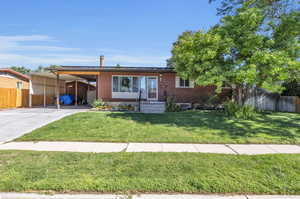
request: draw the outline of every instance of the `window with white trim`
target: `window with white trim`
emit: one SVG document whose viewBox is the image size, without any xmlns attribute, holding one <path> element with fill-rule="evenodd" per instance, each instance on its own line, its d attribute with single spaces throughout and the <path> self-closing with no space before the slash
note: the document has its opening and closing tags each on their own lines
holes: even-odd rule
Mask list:
<svg viewBox="0 0 300 199">
<path fill-rule="evenodd" d="M 130 92 L 137 93 L 139 90 L 140 85 L 139 82 L 139 77 L 133 76 L 113 76 L 113 92 Z"/>
<path fill-rule="evenodd" d="M 189 88 L 190 87 L 190 83 L 189 79 L 185 79 L 187 80 L 180 78 L 179 82 L 179 86 L 182 88 Z"/>
<path fill-rule="evenodd" d="M 194 81 L 188 79 L 184 79 L 178 76 L 176 76 L 176 78 L 175 83 L 176 83 L 175 87 L 178 88 L 194 88 Z"/>
</svg>

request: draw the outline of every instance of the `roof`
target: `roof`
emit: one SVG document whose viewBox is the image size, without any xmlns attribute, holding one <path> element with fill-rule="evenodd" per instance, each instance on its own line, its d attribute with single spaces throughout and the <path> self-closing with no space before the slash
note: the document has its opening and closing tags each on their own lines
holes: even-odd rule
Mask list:
<svg viewBox="0 0 300 199">
<path fill-rule="evenodd" d="M 161 73 L 166 72 L 175 72 L 174 69 L 175 68 L 165 67 L 137 67 L 119 66 L 106 66 L 102 67 L 98 66 L 61 66 L 61 67 L 53 69 L 49 69 L 55 71 L 97 71 L 102 72 L 100 71 L 107 72 L 155 72 L 153 73 L 157 72 Z"/>
<path fill-rule="evenodd" d="M 47 77 L 47 78 L 56 79 L 56 75 L 50 72 L 30 72 L 29 75 L 32 76 Z M 59 78 L 61 80 L 70 81 L 81 80 L 85 80 L 83 79 L 82 78 L 70 75 L 63 74 L 65 75 L 60 75 Z"/>
<path fill-rule="evenodd" d="M 96 85 L 89 83 L 85 81 L 80 80 L 76 82 L 81 83 L 94 87 L 96 87 Z M 70 81 L 66 82 L 66 84 L 75 83 L 75 79 L 74 81 Z"/>
<path fill-rule="evenodd" d="M 16 71 L 9 68 L 0 68 L 0 72 L 3 72 L 12 74 L 19 77 L 19 78 L 24 79 L 28 81 L 31 79 L 30 77 L 26 75 Z"/>
</svg>

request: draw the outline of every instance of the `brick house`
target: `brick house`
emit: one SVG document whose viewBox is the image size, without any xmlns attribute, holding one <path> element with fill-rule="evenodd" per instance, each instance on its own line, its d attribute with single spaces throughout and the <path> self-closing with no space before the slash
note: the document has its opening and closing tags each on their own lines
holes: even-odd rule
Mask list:
<svg viewBox="0 0 300 199">
<path fill-rule="evenodd" d="M 177 103 L 191 103 L 189 104 L 200 103 L 204 100 L 215 94 L 215 86 L 204 86 L 196 85 L 192 80 L 185 80 L 176 75 L 176 73 L 173 68 L 163 67 L 125 67 L 117 66 L 113 67 L 109 66 L 104 66 L 104 57 L 100 56 L 100 66 L 64 66 L 51 70 L 56 73 L 59 80 L 59 74 L 65 74 L 78 76 L 89 81 L 96 81 L 96 98 L 111 104 L 130 103 L 135 104 L 138 100 L 156 102 L 165 101 L 168 96 L 173 97 Z M 224 98 L 229 95 L 228 89 L 224 89 L 220 96 Z"/>
</svg>

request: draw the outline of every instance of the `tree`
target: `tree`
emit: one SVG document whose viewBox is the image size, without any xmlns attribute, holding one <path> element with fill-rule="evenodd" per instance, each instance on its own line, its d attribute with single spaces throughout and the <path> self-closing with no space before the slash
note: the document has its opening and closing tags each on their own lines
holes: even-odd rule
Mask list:
<svg viewBox="0 0 300 199">
<path fill-rule="evenodd" d="M 209 4 L 210 3 L 218 1 L 222 4 L 221 5 L 217 10 L 218 11 L 218 15 L 224 16 L 229 15 L 235 15 L 237 11 L 238 8 L 242 7 L 245 2 L 250 2 L 250 7 L 255 7 L 261 9 L 263 12 L 263 16 L 270 19 L 274 19 L 278 18 L 284 14 L 287 14 L 296 10 L 299 10 L 299 5 L 297 5 L 298 0 L 209 0 Z"/>
<path fill-rule="evenodd" d="M 38 68 L 34 71 L 37 72 L 44 72 L 48 69 L 54 69 L 60 66 L 56 65 L 51 65 L 47 67 L 41 66 L 42 65 L 38 66 Z"/>
<path fill-rule="evenodd" d="M 31 72 L 31 69 L 27 68 L 23 66 L 11 66 L 13 67 L 9 67 L 13 70 L 19 72 L 23 74 L 27 74 L 27 73 Z"/>
<path fill-rule="evenodd" d="M 300 97 L 300 83 L 295 81 L 290 81 L 292 82 L 287 82 L 283 83 L 284 88 L 285 88 L 282 94 L 284 96 L 296 96 Z"/>
<path fill-rule="evenodd" d="M 284 14 L 276 26 L 270 22 L 269 27 L 269 34 L 261 33 L 261 26 L 264 21 L 264 17 L 262 9 L 252 7 L 246 2 L 244 6 L 238 9 L 236 14 L 223 17 L 220 23 L 207 31 L 202 30 L 194 32 L 192 31 L 184 32 L 173 45 L 171 61 L 179 75 L 185 78 L 193 79 L 199 85 L 217 85 L 217 92 L 221 92 L 221 86 L 225 83 L 237 87 L 239 94 L 246 93 L 250 88 L 257 87 L 264 88 L 270 91 L 277 92 L 281 92 L 283 89 L 281 82 L 290 79 L 300 79 L 300 66 L 299 62 L 300 54 L 299 40 L 300 34 L 300 17 L 299 12 L 293 12 L 289 14 Z M 238 95 L 239 102 L 242 103 L 242 95 Z"/>
</svg>

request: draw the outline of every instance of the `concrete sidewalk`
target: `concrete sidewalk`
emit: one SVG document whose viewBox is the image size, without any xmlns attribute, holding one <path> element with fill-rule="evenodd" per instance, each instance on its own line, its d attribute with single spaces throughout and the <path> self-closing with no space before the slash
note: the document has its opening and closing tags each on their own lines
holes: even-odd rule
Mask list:
<svg viewBox="0 0 300 199">
<path fill-rule="evenodd" d="M 92 152 L 97 153 L 120 152 L 183 152 L 206 153 L 231 154 L 244 154 L 248 155 L 267 154 L 287 154 L 300 153 L 300 145 L 293 145 L 257 144 L 183 144 L 161 143 L 113 143 L 91 142 L 10 142 L 8 143 L 0 143 L 0 150 L 22 150 L 45 151 L 56 151 L 79 152 Z"/>
<path fill-rule="evenodd" d="M 188 194 L 175 194 L 171 195 L 165 194 L 145 194 L 128 196 L 124 195 L 102 194 L 63 194 L 47 195 L 28 193 L 0 193 L 0 199 L 300 199 L 300 196 L 295 196 L 273 195 L 263 195 L 259 196 L 251 195 L 223 196 L 225 195 L 208 195 Z"/>
</svg>

